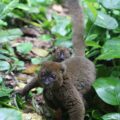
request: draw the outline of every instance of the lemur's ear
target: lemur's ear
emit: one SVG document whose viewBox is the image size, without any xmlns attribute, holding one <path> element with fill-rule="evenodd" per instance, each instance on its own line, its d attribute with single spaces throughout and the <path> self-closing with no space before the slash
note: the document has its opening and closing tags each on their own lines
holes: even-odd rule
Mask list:
<svg viewBox="0 0 120 120">
<path fill-rule="evenodd" d="M 53 47 L 55 48 L 50 49 L 49 54 L 51 54 L 55 53 L 55 52 L 57 49 L 57 47 Z"/>
</svg>

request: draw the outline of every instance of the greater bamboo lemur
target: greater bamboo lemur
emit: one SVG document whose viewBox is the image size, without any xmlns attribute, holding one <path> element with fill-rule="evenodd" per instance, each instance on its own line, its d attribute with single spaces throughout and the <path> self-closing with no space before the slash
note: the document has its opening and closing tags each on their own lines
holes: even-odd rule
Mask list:
<svg viewBox="0 0 120 120">
<path fill-rule="evenodd" d="M 79 5 L 79 4 L 78 0 L 67 0 L 63 2 L 68 8 L 70 15 L 72 19 L 73 29 L 73 39 L 72 37 L 74 51 L 74 55 L 60 63 L 56 62 L 48 62 L 44 63 L 41 69 L 41 71 L 36 79 L 37 80 L 32 81 L 26 88 L 28 89 L 23 89 L 22 93 L 28 92 L 32 87 L 43 85 L 44 89 L 44 97 L 46 101 L 47 104 L 51 107 L 55 109 L 59 107 L 63 110 L 66 109 L 68 113 L 73 113 L 69 116 L 71 120 L 83 120 L 84 118 L 84 114 L 85 110 L 83 102 L 83 95 L 90 91 L 92 84 L 94 81 L 96 76 L 95 71 L 95 67 L 93 63 L 88 59 L 85 56 L 85 52 L 84 35 L 84 31 L 83 14 L 82 9 Z M 78 111 L 81 115 L 81 117 L 78 117 Z M 77 101 L 79 101 L 79 105 L 76 105 Z M 74 95 L 73 99 L 70 97 Z M 66 97 L 66 94 L 70 94 L 68 95 Z M 60 105 L 58 105 L 58 101 Z M 69 108 L 73 107 L 73 109 Z M 77 116 L 78 118 L 76 119 Z"/>
<path fill-rule="evenodd" d="M 61 62 L 67 59 L 72 56 L 72 50 L 71 49 L 59 46 L 57 47 L 55 47 L 51 52 L 53 60 L 53 61 L 57 62 Z"/>
</svg>

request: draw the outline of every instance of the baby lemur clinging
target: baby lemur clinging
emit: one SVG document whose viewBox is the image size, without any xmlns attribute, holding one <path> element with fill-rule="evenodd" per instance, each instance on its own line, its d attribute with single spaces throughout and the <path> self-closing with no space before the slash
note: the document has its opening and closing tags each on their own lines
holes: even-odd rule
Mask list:
<svg viewBox="0 0 120 120">
<path fill-rule="evenodd" d="M 55 47 L 51 52 L 53 60 L 53 61 L 57 62 L 61 62 L 69 58 L 69 56 L 70 58 L 72 54 L 72 50 L 71 49 L 59 46 L 57 47 Z"/>
<path fill-rule="evenodd" d="M 85 56 L 85 47 L 83 37 L 84 33 L 83 20 L 82 8 L 79 5 L 79 4 L 78 0 L 66 0 L 65 2 L 64 0 L 64 5 L 69 8 L 68 9 L 72 19 L 73 29 L 73 39 L 72 37 L 74 51 L 74 55 L 60 63 L 52 62 L 48 62 L 44 63 L 41 69 L 41 71 L 35 81 L 33 81 L 28 85 L 27 89 L 22 91 L 22 93 L 24 93 L 33 87 L 43 85 L 44 88 L 44 96 L 47 104 L 51 107 L 55 109 L 59 107 L 63 110 L 66 109 L 70 116 L 70 120 L 83 120 L 84 118 L 84 113 L 85 109 L 84 107 L 82 95 L 85 95 L 91 88 L 93 81 L 94 83 L 95 77 L 95 67 L 93 63 L 88 59 Z M 61 105 L 58 105 L 58 100 Z M 76 105 L 78 101 L 79 105 Z M 79 118 L 78 111 L 80 115 L 80 117 Z M 45 85 L 41 84 L 41 83 L 45 83 L 43 84 Z M 73 98 L 70 97 L 73 96 Z M 78 117 L 77 119 L 75 118 Z"/>
</svg>

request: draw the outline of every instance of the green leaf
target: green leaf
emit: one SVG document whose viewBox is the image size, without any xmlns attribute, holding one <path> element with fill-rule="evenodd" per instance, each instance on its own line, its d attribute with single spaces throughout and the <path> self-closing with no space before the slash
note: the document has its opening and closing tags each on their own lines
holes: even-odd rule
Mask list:
<svg viewBox="0 0 120 120">
<path fill-rule="evenodd" d="M 38 5 L 36 6 L 41 5 L 48 5 L 52 4 L 52 1 L 54 0 L 27 0 L 29 5 L 31 6 L 32 5 Z"/>
<path fill-rule="evenodd" d="M 120 120 L 120 113 L 110 113 L 108 114 L 107 114 L 103 116 L 102 117 L 103 120 Z"/>
<path fill-rule="evenodd" d="M 3 79 L 0 75 L 0 85 L 3 81 Z"/>
<path fill-rule="evenodd" d="M 98 37 L 98 35 L 96 34 L 92 34 L 90 35 L 86 38 L 85 43 L 87 46 L 95 47 L 96 48 L 100 48 L 101 47 L 98 43 L 94 41 L 92 41 Z"/>
<path fill-rule="evenodd" d="M 0 87 L 0 97 L 3 97 L 11 95 L 9 94 L 14 90 L 11 89 L 2 87 L 1 89 Z"/>
<path fill-rule="evenodd" d="M 92 34 L 88 36 L 87 35 L 86 41 L 90 41 L 96 39 L 98 36 L 98 34 Z"/>
<path fill-rule="evenodd" d="M 19 0 L 12 0 L 9 4 L 5 5 L 5 4 L 0 4 L 0 8 L 2 6 L 2 8 L 0 9 L 0 19 L 6 18 L 5 17 L 8 15 L 8 13 L 10 13 L 15 8 L 16 8 L 17 5 L 18 4 Z M 4 5 L 2 6 L 2 5 Z M 4 6 L 4 7 L 3 7 Z"/>
<path fill-rule="evenodd" d="M 53 17 L 54 17 L 56 23 L 57 24 L 53 26 L 51 30 L 53 32 L 51 33 L 62 35 L 60 36 L 64 36 L 69 32 L 66 28 L 70 23 L 70 19 L 67 19 L 69 18 L 64 16 L 63 18 L 63 16 L 59 16 L 55 14 Z"/>
<path fill-rule="evenodd" d="M 120 105 L 120 80 L 116 78 L 109 77 L 107 78 L 100 78 L 95 81 L 93 85 L 93 86 L 95 89 L 99 97 L 105 102 L 111 105 Z"/>
<path fill-rule="evenodd" d="M 22 116 L 21 112 L 18 111 L 13 109 L 4 108 L 0 108 L 0 120 L 22 120 Z"/>
<path fill-rule="evenodd" d="M 88 46 L 95 47 L 96 48 L 100 48 L 101 46 L 99 44 L 94 41 L 87 41 L 84 43 Z"/>
<path fill-rule="evenodd" d="M 101 114 L 99 113 L 100 112 L 96 110 L 92 110 L 92 118 L 95 120 L 103 120 L 101 118 Z M 91 120 L 92 120 L 92 119 L 91 118 Z"/>
<path fill-rule="evenodd" d="M 10 58 L 2 54 L 0 54 L 0 60 L 9 60 Z"/>
<path fill-rule="evenodd" d="M 96 0 L 84 0 L 87 2 L 96 2 Z"/>
<path fill-rule="evenodd" d="M 20 43 L 17 47 L 17 51 L 24 54 L 27 54 L 32 50 L 33 44 L 29 42 L 23 42 L 25 43 Z"/>
<path fill-rule="evenodd" d="M 17 70 L 21 70 L 25 69 L 25 65 L 23 61 L 19 61 L 17 65 Z"/>
<path fill-rule="evenodd" d="M 98 15 L 94 24 L 100 27 L 108 29 L 116 29 L 118 27 L 118 23 L 115 18 L 112 17 L 106 14 L 99 11 L 98 14 Z"/>
<path fill-rule="evenodd" d="M 72 42 L 71 41 L 58 39 L 58 40 L 55 41 L 55 46 L 61 46 L 69 48 L 72 46 Z"/>
<path fill-rule="evenodd" d="M 9 51 L 4 49 L 0 49 L 0 53 L 3 54 L 4 54 L 7 55 L 5 54 L 9 55 Z"/>
<path fill-rule="evenodd" d="M 32 64 L 40 64 L 49 60 L 50 58 L 50 56 L 42 58 L 40 57 L 32 58 L 31 60 Z"/>
<path fill-rule="evenodd" d="M 0 26 L 7 26 L 7 22 L 4 21 L 0 19 Z"/>
<path fill-rule="evenodd" d="M 91 21 L 94 22 L 95 22 L 96 19 L 98 14 L 97 10 L 95 9 L 95 5 L 91 2 L 87 1 L 85 2 L 85 6 L 86 10 L 85 8 L 86 13 Z"/>
<path fill-rule="evenodd" d="M 9 70 L 10 68 L 10 64 L 8 62 L 4 61 L 1 61 L 0 59 L 0 71 Z"/>
<path fill-rule="evenodd" d="M 42 35 L 38 38 L 41 40 L 46 41 L 51 41 L 52 39 L 52 37 L 50 35 L 46 34 Z"/>
<path fill-rule="evenodd" d="M 43 92 L 43 88 L 39 87 L 36 89 L 38 94 L 44 93 Z"/>
<path fill-rule="evenodd" d="M 109 9 L 120 9 L 120 0 L 99 0 L 99 2 L 103 4 L 103 6 Z"/>
<path fill-rule="evenodd" d="M 0 32 L 0 43 L 6 42 L 10 40 L 13 40 L 19 37 L 23 34 L 21 30 L 16 28 L 16 29 L 2 30 Z"/>
<path fill-rule="evenodd" d="M 15 57 L 11 57 L 11 59 L 13 62 L 11 65 L 11 69 L 10 70 L 12 71 L 16 69 L 17 68 L 18 68 L 19 59 Z"/>
<path fill-rule="evenodd" d="M 14 62 L 11 66 L 11 70 L 19 70 L 17 71 L 25 69 L 24 62 L 19 60 L 19 59 L 12 57 L 12 60 L 14 60 Z"/>
<path fill-rule="evenodd" d="M 21 9 L 30 13 L 39 13 L 39 9 L 35 7 L 31 7 L 27 5 L 20 3 L 22 4 L 18 4 L 17 7 L 17 8 Z"/>
<path fill-rule="evenodd" d="M 102 50 L 102 54 L 96 59 L 102 60 L 106 60 L 111 59 L 120 58 L 120 38 L 114 38 L 110 40 L 107 40 L 103 46 Z"/>
</svg>

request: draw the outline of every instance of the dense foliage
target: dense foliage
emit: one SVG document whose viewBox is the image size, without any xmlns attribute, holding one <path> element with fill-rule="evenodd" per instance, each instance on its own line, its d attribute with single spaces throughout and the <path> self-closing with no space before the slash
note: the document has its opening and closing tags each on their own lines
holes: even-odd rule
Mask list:
<svg viewBox="0 0 120 120">
<path fill-rule="evenodd" d="M 59 6 L 53 4 L 60 3 L 60 0 L 6 0 L 0 0 L 0 85 L 0 107 L 1 105 L 0 114 L 0 119 L 4 120 L 11 112 L 15 114 L 15 119 L 20 120 L 21 118 L 21 113 L 13 109 L 23 109 L 24 103 L 22 99 L 11 95 L 13 88 L 9 88 L 5 86 L 5 80 L 11 78 L 16 80 L 17 79 L 15 75 L 19 73 L 23 73 L 30 74 L 35 72 L 39 67 L 41 63 L 47 59 L 48 52 L 50 51 L 52 47 L 60 45 L 67 47 L 72 47 L 71 39 L 72 37 L 72 28 L 69 16 L 65 15 L 62 10 L 63 9 Z M 120 22 L 120 0 L 83 0 L 82 3 L 84 9 L 85 19 L 85 37 L 84 35 L 86 46 L 86 56 L 90 59 L 96 64 L 97 74 L 97 79 L 93 86 L 100 100 L 104 101 L 104 103 L 108 103 L 105 105 L 111 105 L 116 108 L 115 111 L 111 112 L 108 111 L 103 108 L 97 108 L 93 107 L 87 112 L 87 116 L 89 120 L 102 120 L 119 120 L 120 118 L 120 82 Z M 30 41 L 23 40 L 24 35 L 23 28 L 25 25 L 30 27 L 39 29 L 41 34 L 35 36 L 35 40 L 45 42 L 45 46 L 51 46 L 44 49 L 42 47 L 38 49 L 34 47 L 34 43 Z M 31 67 L 28 69 L 28 62 Z M 11 109 L 5 109 L 4 107 L 9 108 L 13 108 Z M 31 50 L 35 55 L 31 54 Z M 41 92 L 41 88 L 37 91 Z M 28 56 L 25 60 L 22 59 Z M 1 112 L 6 111 L 3 113 Z"/>
</svg>

